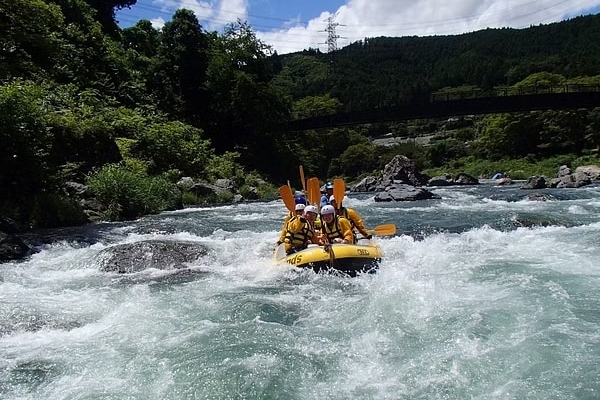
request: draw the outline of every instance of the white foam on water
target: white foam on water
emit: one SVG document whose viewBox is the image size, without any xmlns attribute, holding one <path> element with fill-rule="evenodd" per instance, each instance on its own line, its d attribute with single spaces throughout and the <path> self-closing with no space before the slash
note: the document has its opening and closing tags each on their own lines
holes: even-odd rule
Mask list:
<svg viewBox="0 0 600 400">
<path fill-rule="evenodd" d="M 600 280 L 598 243 L 600 223 L 500 230 L 484 224 L 458 233 L 445 232 L 431 233 L 419 239 L 405 235 L 377 238 L 385 253 L 378 273 L 350 279 L 273 266 L 272 253 L 286 209 L 278 202 L 177 211 L 153 218 L 175 224 L 183 216 L 187 224 L 204 224 L 212 218 L 230 221 L 202 234 L 163 228 L 143 234 L 130 227 L 115 229 L 115 240 L 84 247 L 63 242 L 47 247 L 27 261 L 3 265 L 0 283 L 0 394 L 6 399 L 139 398 L 157 399 L 242 397 L 249 398 L 525 398 L 539 392 L 538 399 L 575 394 L 581 399 L 598 387 L 600 320 L 597 314 Z M 208 254 L 189 265 L 192 279 L 178 279 L 174 271 L 148 270 L 126 276 L 99 271 L 98 254 L 111 246 L 153 239 L 195 242 L 208 248 Z M 401 222 L 415 214 L 422 218 L 449 210 L 463 214 L 465 220 L 476 213 L 546 211 L 561 202 L 512 202 L 479 198 L 470 192 L 453 195 L 447 189 L 443 200 L 421 207 L 388 204 L 378 209 L 372 199 L 348 199 L 348 205 L 359 209 L 367 222 L 375 218 Z M 599 202 L 586 199 L 570 201 L 563 212 L 588 218 Z M 281 208 L 274 219 L 273 207 Z"/>
</svg>

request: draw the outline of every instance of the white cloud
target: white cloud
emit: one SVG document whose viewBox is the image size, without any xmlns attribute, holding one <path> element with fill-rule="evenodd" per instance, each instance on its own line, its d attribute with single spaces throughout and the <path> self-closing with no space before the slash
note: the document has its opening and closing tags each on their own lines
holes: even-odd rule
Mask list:
<svg viewBox="0 0 600 400">
<path fill-rule="evenodd" d="M 248 0 L 222 0 L 217 8 L 215 18 L 212 22 L 210 29 L 218 29 L 230 23 L 234 22 L 238 19 L 245 20 L 247 19 L 248 4 Z"/>
<path fill-rule="evenodd" d="M 163 12 L 172 14 L 178 9 L 184 8 L 193 11 L 196 16 L 204 28 L 208 30 L 219 30 L 227 24 L 234 22 L 238 19 L 247 20 L 248 0 L 213 0 L 209 1 L 187 0 L 154 0 L 153 4 L 160 7 Z M 164 26 L 164 19 L 161 24 Z M 162 19 L 158 17 L 157 21 Z"/>
<path fill-rule="evenodd" d="M 578 15 L 600 5 L 600 0 L 368 0 L 349 0 L 335 12 L 336 34 L 340 36 L 336 41 L 339 48 L 366 37 L 391 36 L 409 36 L 450 35 L 481 30 L 489 27 L 496 28 L 506 27 L 519 28 L 559 21 L 571 16 Z M 257 36 L 281 53 L 297 51 L 311 47 L 327 51 L 327 42 L 326 20 L 330 13 L 325 12 L 303 24 L 297 24 L 277 31 L 257 32 Z"/>
<path fill-rule="evenodd" d="M 182 4 L 181 4 L 180 8 L 184 8 L 192 10 L 196 16 L 200 21 L 205 20 L 214 16 L 215 12 L 214 7 L 211 3 L 206 2 L 202 2 L 194 0 L 182 0 Z"/>
<path fill-rule="evenodd" d="M 157 18 L 149 20 L 154 28 L 159 30 L 162 29 L 165 23 L 165 20 L 162 18 Z"/>
</svg>

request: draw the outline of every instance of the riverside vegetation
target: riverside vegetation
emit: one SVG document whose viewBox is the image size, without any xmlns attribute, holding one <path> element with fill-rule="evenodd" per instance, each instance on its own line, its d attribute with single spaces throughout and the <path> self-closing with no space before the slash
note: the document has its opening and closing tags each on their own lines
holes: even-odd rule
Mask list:
<svg viewBox="0 0 600 400">
<path fill-rule="evenodd" d="M 220 33 L 205 31 L 191 10 L 179 9 L 160 31 L 145 20 L 121 30 L 115 20 L 115 10 L 135 4 L 135 0 L 0 0 L 2 32 L 0 39 L 0 201 L 0 215 L 24 226 L 47 227 L 81 224 L 94 219 L 122 220 L 193 204 L 206 204 L 244 198 L 275 198 L 276 186 L 297 175 L 297 165 L 302 164 L 309 175 L 343 177 L 350 181 L 380 169 L 398 153 L 412 158 L 420 169 L 430 175 L 461 172 L 484 177 L 499 171 L 509 172 L 512 178 L 555 174 L 559 165 L 597 164 L 600 141 L 600 110 L 549 111 L 358 126 L 292 133 L 282 128 L 289 119 L 395 104 L 430 92 L 481 87 L 571 84 L 600 84 L 600 16 L 592 15 L 521 30 L 492 29 L 456 36 L 421 38 L 374 38 L 355 43 L 336 52 L 336 69 L 328 71 L 329 55 L 313 50 L 280 56 L 259 39 L 247 23 L 239 20 Z M 387 135 L 408 138 L 429 135 L 433 138 L 426 146 L 412 141 L 393 146 L 378 146 L 372 139 Z"/>
</svg>

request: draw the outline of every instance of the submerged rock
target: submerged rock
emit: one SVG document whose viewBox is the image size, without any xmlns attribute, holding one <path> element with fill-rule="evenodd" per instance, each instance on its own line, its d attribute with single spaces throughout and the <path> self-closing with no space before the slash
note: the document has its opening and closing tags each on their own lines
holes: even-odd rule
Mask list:
<svg viewBox="0 0 600 400">
<path fill-rule="evenodd" d="M 0 262 L 4 262 L 14 260 L 18 260 L 23 258 L 27 255 L 30 250 L 29 246 L 26 245 L 22 239 L 12 234 L 0 231 Z"/>
<path fill-rule="evenodd" d="M 102 260 L 100 270 L 107 272 L 130 273 L 138 272 L 146 269 L 153 268 L 162 270 L 186 268 L 188 264 L 196 261 L 207 254 L 207 250 L 205 246 L 195 242 L 172 241 L 166 240 L 149 240 L 140 242 L 118 245 L 104 250 L 99 254 Z"/>
</svg>

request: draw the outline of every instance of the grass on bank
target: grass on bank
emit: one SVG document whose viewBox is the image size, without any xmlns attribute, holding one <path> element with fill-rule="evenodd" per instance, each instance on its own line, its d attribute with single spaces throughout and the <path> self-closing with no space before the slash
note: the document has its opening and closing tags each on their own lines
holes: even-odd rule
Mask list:
<svg viewBox="0 0 600 400">
<path fill-rule="evenodd" d="M 436 168 L 425 169 L 422 172 L 432 177 L 443 175 L 449 173 L 455 176 L 460 173 L 465 173 L 478 178 L 491 178 L 495 173 L 500 172 L 507 174 L 514 180 L 525 180 L 532 176 L 543 176 L 547 178 L 555 177 L 560 166 L 566 165 L 573 170 L 579 166 L 588 165 L 600 165 L 600 156 L 593 154 L 581 156 L 569 154 L 556 156 L 542 160 L 537 160 L 532 157 L 528 157 L 520 159 L 507 159 L 496 161 L 477 159 L 473 157 L 466 157 L 454 160 L 445 166 Z"/>
</svg>

